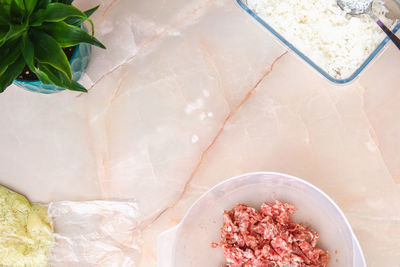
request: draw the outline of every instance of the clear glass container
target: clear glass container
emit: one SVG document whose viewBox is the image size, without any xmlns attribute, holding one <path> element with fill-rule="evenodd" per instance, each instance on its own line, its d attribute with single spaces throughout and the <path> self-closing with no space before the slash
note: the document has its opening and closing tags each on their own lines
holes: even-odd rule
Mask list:
<svg viewBox="0 0 400 267">
<path fill-rule="evenodd" d="M 369 56 L 349 77 L 342 79 L 338 79 L 332 76 L 314 62 L 301 51 L 286 39 L 277 31 L 270 25 L 249 8 L 246 0 L 236 0 L 240 7 L 244 9 L 248 13 L 262 25 L 278 38 L 282 43 L 293 51 L 306 62 L 310 65 L 322 75 L 332 82 L 339 84 L 344 84 L 353 81 L 380 52 L 384 48 L 386 43 L 390 40 L 388 37 L 383 40 Z M 386 16 L 391 19 L 394 23 L 391 28 L 388 24 L 387 26 L 395 33 L 400 29 L 400 24 L 399 20 L 400 16 L 400 0 L 385 0 L 385 5 L 389 11 Z"/>
<path fill-rule="evenodd" d="M 258 209 L 263 202 L 272 202 L 278 200 L 294 204 L 297 210 L 293 216 L 294 221 L 304 223 L 310 226 L 320 234 L 319 247 L 330 252 L 331 259 L 327 267 L 366 267 L 366 263 L 360 246 L 351 228 L 349 223 L 340 209 L 327 195 L 317 188 L 304 180 L 285 174 L 270 172 L 259 172 L 244 174 L 224 181 L 203 194 L 191 207 L 177 226 L 161 234 L 158 239 L 157 262 L 157 267 L 188 267 L 221 266 L 225 263 L 222 248 L 211 248 L 211 242 L 220 242 L 220 229 L 223 223 L 223 211 L 232 209 L 237 203 L 244 203 Z"/>
</svg>

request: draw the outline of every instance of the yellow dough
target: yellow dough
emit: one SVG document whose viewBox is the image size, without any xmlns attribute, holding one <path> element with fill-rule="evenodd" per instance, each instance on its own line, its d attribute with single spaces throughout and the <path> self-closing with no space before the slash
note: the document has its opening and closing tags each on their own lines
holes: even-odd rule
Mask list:
<svg viewBox="0 0 400 267">
<path fill-rule="evenodd" d="M 49 221 L 46 208 L 36 204 L 31 204 L 25 197 L 10 190 L 0 185 L 0 266 L 25 267 L 38 267 L 47 266 L 48 257 L 53 241 L 53 234 L 51 225 Z"/>
</svg>

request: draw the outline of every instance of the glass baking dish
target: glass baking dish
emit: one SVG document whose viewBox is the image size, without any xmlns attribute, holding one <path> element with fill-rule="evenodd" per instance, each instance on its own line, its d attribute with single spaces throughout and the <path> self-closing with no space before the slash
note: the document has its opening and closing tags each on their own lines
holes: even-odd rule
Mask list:
<svg viewBox="0 0 400 267">
<path fill-rule="evenodd" d="M 285 45 L 293 51 L 316 70 L 325 77 L 332 82 L 339 84 L 344 84 L 349 82 L 355 79 L 365 68 L 378 54 L 384 47 L 386 43 L 390 40 L 388 37 L 383 40 L 369 56 L 349 77 L 342 79 L 338 79 L 332 76 L 315 63 L 292 44 L 287 40 L 270 25 L 264 20 L 260 17 L 247 6 L 247 0 L 236 0 L 240 7 L 244 9 L 248 13 L 280 40 Z M 385 0 L 385 5 L 389 11 L 387 17 L 391 19 L 395 23 L 391 26 L 387 25 L 395 34 L 400 28 L 400 0 Z"/>
</svg>

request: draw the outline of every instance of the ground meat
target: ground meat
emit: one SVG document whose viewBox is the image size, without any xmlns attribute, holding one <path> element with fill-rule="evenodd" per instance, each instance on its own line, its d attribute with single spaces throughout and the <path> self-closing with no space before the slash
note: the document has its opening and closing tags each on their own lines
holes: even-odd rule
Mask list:
<svg viewBox="0 0 400 267">
<path fill-rule="evenodd" d="M 238 204 L 230 211 L 225 211 L 223 215 L 223 225 L 221 229 L 221 241 L 217 243 L 212 242 L 211 247 L 220 247 L 224 250 L 224 254 L 227 262 L 226 267 L 280 267 L 288 265 L 303 267 L 325 267 L 328 263 L 330 258 L 329 253 L 316 247 L 319 238 L 319 234 L 310 228 L 293 222 L 289 216 L 295 212 L 295 207 L 290 204 L 275 201 L 275 204 L 267 203 L 262 203 L 260 211 L 243 204 Z"/>
</svg>

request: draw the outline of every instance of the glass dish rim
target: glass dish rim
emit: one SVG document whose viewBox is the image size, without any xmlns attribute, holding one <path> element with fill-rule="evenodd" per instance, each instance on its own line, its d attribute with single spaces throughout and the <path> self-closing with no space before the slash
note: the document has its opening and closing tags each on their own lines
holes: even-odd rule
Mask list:
<svg viewBox="0 0 400 267">
<path fill-rule="evenodd" d="M 305 55 L 292 44 L 288 41 L 271 26 L 264 20 L 256 14 L 249 8 L 247 6 L 243 1 L 246 0 L 236 0 L 240 7 L 244 10 L 249 14 L 263 26 L 267 29 L 276 37 L 286 46 L 293 51 L 306 62 L 326 78 L 330 81 L 339 84 L 345 84 L 350 82 L 354 80 L 366 67 L 378 54 L 385 46 L 390 39 L 389 37 L 386 37 L 368 57 L 348 78 L 342 79 L 338 79 L 333 77 L 316 64 L 310 58 Z M 395 34 L 400 28 L 400 20 L 392 30 Z"/>
</svg>

